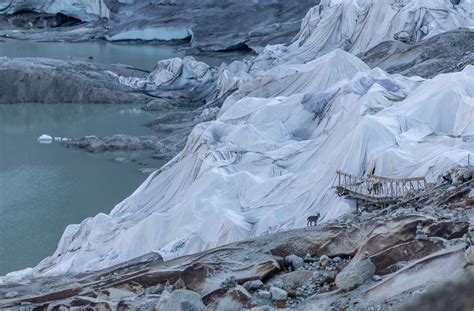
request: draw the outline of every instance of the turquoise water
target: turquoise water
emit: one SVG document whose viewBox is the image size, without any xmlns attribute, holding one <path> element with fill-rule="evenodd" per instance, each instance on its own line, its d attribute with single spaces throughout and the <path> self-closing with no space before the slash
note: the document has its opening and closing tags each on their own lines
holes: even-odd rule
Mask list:
<svg viewBox="0 0 474 311">
<path fill-rule="evenodd" d="M 71 43 L 63 42 L 42 42 L 11 40 L 7 40 L 4 42 L 0 42 L 0 56 L 4 56 L 12 58 L 27 57 L 35 57 L 50 58 L 66 60 L 73 60 L 88 61 L 107 64 L 125 64 L 140 69 L 151 71 L 157 62 L 161 60 L 176 57 L 184 57 L 186 53 L 175 46 L 171 46 L 154 44 L 136 44 L 114 43 L 99 41 Z M 219 58 L 217 54 L 211 57 L 204 55 L 200 55 L 194 56 L 199 60 L 203 61 L 213 66 L 218 66 L 224 61 L 229 62 L 232 57 L 226 54 L 222 54 Z M 93 57 L 92 61 L 89 57 Z"/>
<path fill-rule="evenodd" d="M 157 116 L 143 111 L 133 106 L 99 105 L 58 105 L 20 104 L 18 105 L 0 105 L 0 276 L 11 271 L 33 266 L 54 251 L 62 233 L 68 224 L 80 223 L 84 219 L 100 212 L 109 212 L 116 204 L 129 195 L 145 180 L 146 176 L 137 170 L 142 167 L 158 167 L 163 164 L 142 153 L 132 154 L 138 160 L 148 162 L 148 166 L 135 163 L 116 163 L 112 160 L 121 154 L 90 154 L 80 150 L 67 149 L 58 143 L 46 145 L 39 144 L 36 140 L 41 134 L 46 133 L 53 136 L 80 137 L 87 135 L 96 135 L 101 136 L 119 133 L 135 135 L 148 135 L 154 133 L 142 125 Z"/>
<path fill-rule="evenodd" d="M 137 169 L 152 167 L 160 167 L 163 163 L 153 160 L 145 153 L 125 154 L 150 164 L 146 167 L 136 163 L 114 163 L 113 159 L 124 155 L 119 153 L 109 154 L 90 154 L 84 151 L 67 149 L 57 143 L 42 145 L 35 140 L 42 134 L 65 137 L 82 137 L 88 135 L 106 136 L 121 133 L 133 135 L 152 135 L 152 131 L 142 125 L 157 116 L 142 111 L 131 105 L 56 105 L 19 104 L 15 105 L 0 105 L 0 276 L 11 271 L 33 266 L 54 251 L 66 225 L 78 223 L 101 212 L 108 212 L 118 203 L 133 192 L 147 178 Z M 7 40 L 0 42 L 0 56 L 15 57 L 43 57 L 67 60 L 78 60 L 109 64 L 123 64 L 150 71 L 158 61 L 173 57 L 182 57 L 186 54 L 175 46 L 135 44 L 118 44 L 99 41 L 74 43 Z M 217 67 L 232 56 L 224 55 L 219 56 L 199 55 L 195 57 Z"/>
</svg>

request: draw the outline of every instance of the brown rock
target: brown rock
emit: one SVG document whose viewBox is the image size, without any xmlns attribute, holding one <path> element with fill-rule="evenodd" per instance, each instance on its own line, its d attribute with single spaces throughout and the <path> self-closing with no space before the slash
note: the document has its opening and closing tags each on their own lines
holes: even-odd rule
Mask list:
<svg viewBox="0 0 474 311">
<path fill-rule="evenodd" d="M 474 206 L 474 198 L 469 198 L 471 199 L 466 199 L 465 202 L 465 206 Z"/>
<path fill-rule="evenodd" d="M 278 309 L 283 309 L 288 307 L 288 305 L 286 301 L 278 301 L 274 302 L 273 306 Z"/>
<path fill-rule="evenodd" d="M 235 288 L 218 290 L 208 295 L 203 298 L 204 303 L 207 305 L 207 310 L 218 310 L 239 311 L 244 308 L 248 307 L 252 297 L 248 291 L 242 286 L 238 285 Z"/>
<path fill-rule="evenodd" d="M 370 255 L 379 253 L 391 247 L 411 241 L 415 239 L 417 225 L 421 222 L 424 226 L 425 218 L 415 218 L 407 216 L 403 216 L 396 219 L 380 224 L 375 228 L 366 241 L 360 248 L 358 254 L 362 254 L 367 251 Z"/>
<path fill-rule="evenodd" d="M 209 266 L 203 264 L 197 263 L 183 270 L 181 274 L 181 279 L 185 285 L 185 287 L 192 290 L 196 292 L 202 292 L 204 283 L 206 279 L 209 275 L 213 275 L 216 270 Z"/>
<path fill-rule="evenodd" d="M 171 292 L 164 292 L 157 306 L 158 310 L 166 310 L 187 311 L 191 310 L 198 311 L 205 311 L 206 308 L 201 299 L 201 297 L 198 293 L 188 290 L 181 289 Z"/>
<path fill-rule="evenodd" d="M 427 229 L 429 237 L 439 237 L 445 239 L 451 239 L 460 238 L 468 232 L 469 227 L 469 223 L 465 222 L 441 221 L 442 222 L 432 223 Z"/>
<path fill-rule="evenodd" d="M 436 239 L 429 239 L 425 241 L 414 240 L 394 246 L 371 257 L 372 262 L 376 265 L 376 274 L 382 275 L 393 272 L 388 268 L 402 261 L 409 261 L 421 258 L 431 254 L 443 248 L 443 241 Z"/>
<path fill-rule="evenodd" d="M 297 230 L 299 236 L 290 236 L 279 243 L 271 243 L 270 248 L 271 254 L 284 258 L 292 254 L 303 257 L 309 254 L 321 256 L 325 254 L 331 257 L 342 255 L 354 255 L 361 242 L 365 239 L 372 227 L 371 223 L 367 226 L 363 226 L 359 228 L 351 227 L 350 228 L 339 226 L 316 227 Z"/>
</svg>

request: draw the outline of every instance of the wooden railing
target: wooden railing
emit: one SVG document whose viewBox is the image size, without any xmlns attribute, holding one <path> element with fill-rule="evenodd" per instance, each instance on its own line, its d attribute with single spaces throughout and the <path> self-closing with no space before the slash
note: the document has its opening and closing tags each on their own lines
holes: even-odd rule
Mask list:
<svg viewBox="0 0 474 311">
<path fill-rule="evenodd" d="M 411 193 L 416 193 L 425 190 L 428 186 L 425 177 L 421 177 L 401 179 L 392 179 L 374 175 L 368 173 L 368 178 L 364 178 L 352 175 L 341 171 L 337 171 L 335 183 L 337 191 L 340 195 L 358 195 L 362 197 L 385 199 L 397 199 L 405 197 Z"/>
</svg>

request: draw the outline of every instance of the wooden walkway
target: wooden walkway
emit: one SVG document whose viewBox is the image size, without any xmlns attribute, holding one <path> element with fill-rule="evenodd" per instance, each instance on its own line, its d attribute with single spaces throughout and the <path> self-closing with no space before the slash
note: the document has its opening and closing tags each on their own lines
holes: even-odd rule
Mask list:
<svg viewBox="0 0 474 311">
<path fill-rule="evenodd" d="M 358 177 L 338 170 L 336 173 L 335 185 L 336 191 L 340 196 L 344 196 L 348 198 L 382 205 L 395 203 L 411 194 L 415 194 L 425 190 L 430 186 L 426 181 L 425 177 L 421 177 L 401 179 L 391 179 L 379 176 L 369 174 L 367 178 Z"/>
</svg>

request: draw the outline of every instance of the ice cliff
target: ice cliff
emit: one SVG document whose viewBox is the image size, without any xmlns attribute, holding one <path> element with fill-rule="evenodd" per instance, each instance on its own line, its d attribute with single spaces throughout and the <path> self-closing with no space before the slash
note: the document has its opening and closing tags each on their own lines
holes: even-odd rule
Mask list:
<svg viewBox="0 0 474 311">
<path fill-rule="evenodd" d="M 455 7 L 447 0 L 398 1 L 380 0 L 324 1 L 309 12 L 296 41 L 288 46 L 270 46 L 251 62 L 238 62 L 220 70 L 217 87 L 222 95 L 237 90 L 226 99 L 216 120 L 199 124 L 194 128 L 183 151 L 160 170 L 152 175 L 128 198 L 116 206 L 109 215 L 101 214 L 67 228 L 55 253 L 27 272 L 48 275 L 101 269 L 153 251 L 158 252 L 166 259 L 196 252 L 220 245 L 269 233 L 305 226 L 306 217 L 317 212 L 321 213 L 323 221 L 336 218 L 353 208 L 348 201 L 338 197 L 331 187 L 337 169 L 361 176 L 370 171 L 383 176 L 398 178 L 423 175 L 432 181 L 454 164 L 462 162 L 474 148 L 474 67 L 468 66 L 461 72 L 438 75 L 432 79 L 389 74 L 378 68 L 371 69 L 353 54 L 362 52 L 385 40 L 396 38 L 414 42 L 457 27 L 473 25 L 473 1 L 463 1 Z"/>
<path fill-rule="evenodd" d="M 150 0 L 146 1 L 138 0 L 0 0 L 0 13 L 24 15 L 25 24 L 34 27 L 22 27 L 20 33 L 15 27 L 5 30 L 3 34 L 13 38 L 49 41 L 83 41 L 100 38 L 112 41 L 133 40 L 189 40 L 192 46 L 205 50 L 221 50 L 247 48 L 261 50 L 268 44 L 288 42 L 298 31 L 300 22 L 309 8 L 317 4 L 320 0 L 300 0 L 296 3 L 283 0 L 263 0 L 253 1 L 231 0 Z M 54 14 L 59 13 L 80 19 L 84 24 L 52 30 L 44 29 L 40 32 L 34 30 L 35 18 L 27 17 L 29 11 Z"/>
<path fill-rule="evenodd" d="M 5 13 L 15 13 L 23 10 L 43 12 L 53 14 L 61 13 L 68 16 L 74 17 L 83 21 L 92 21 L 102 17 L 109 18 L 110 14 L 110 11 L 104 0 L 4 0 L 0 2 L 0 8 Z"/>
</svg>

